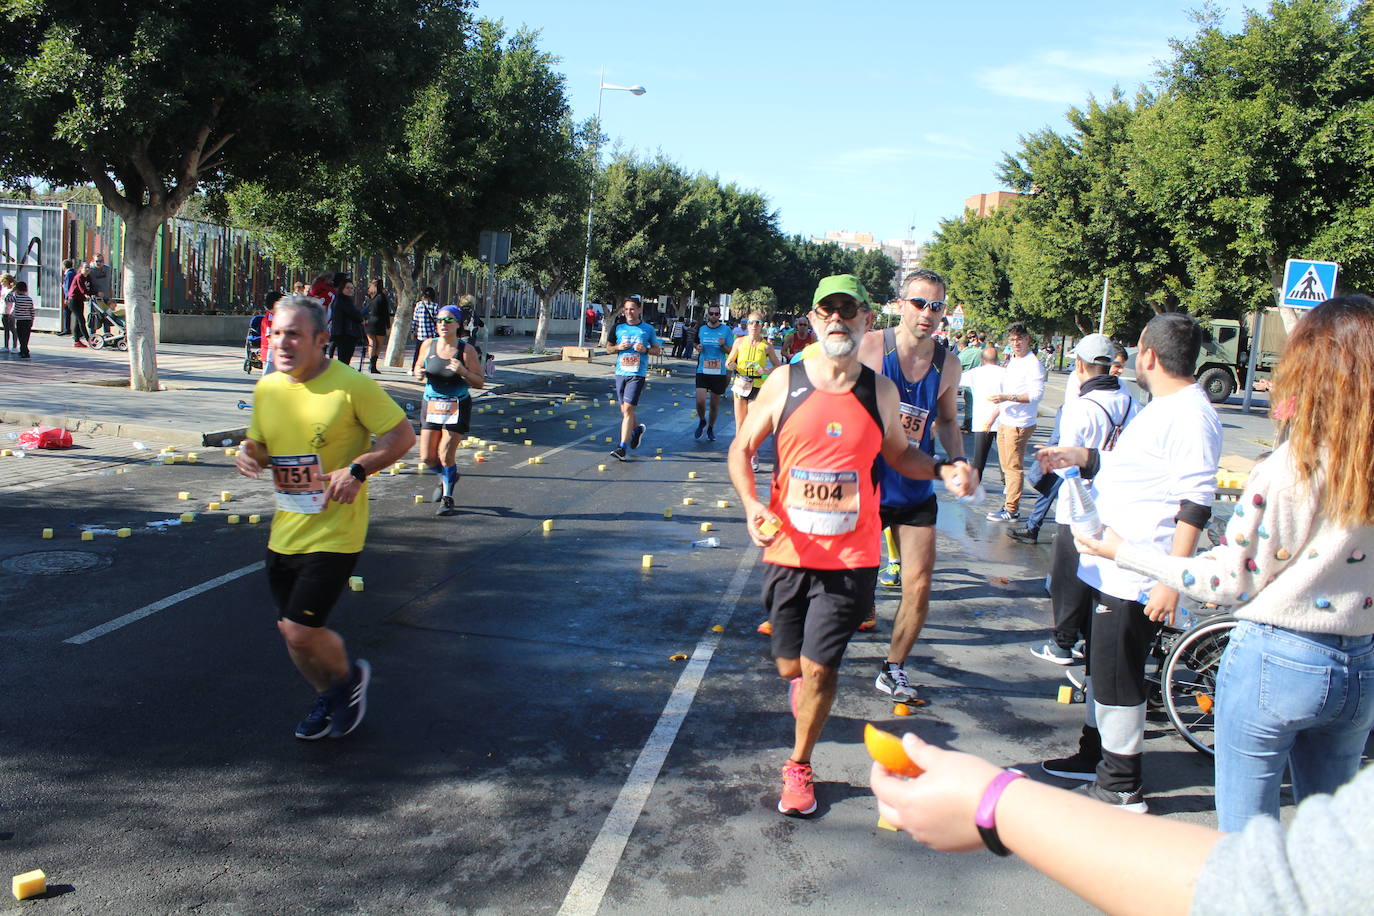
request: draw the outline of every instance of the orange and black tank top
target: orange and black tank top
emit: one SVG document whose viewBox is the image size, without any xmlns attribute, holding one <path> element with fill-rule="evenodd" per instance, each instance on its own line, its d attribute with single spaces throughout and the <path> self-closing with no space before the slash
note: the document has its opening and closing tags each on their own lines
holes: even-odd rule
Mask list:
<svg viewBox="0 0 1374 916">
<path fill-rule="evenodd" d="M 839 394 L 818 390 L 810 380 L 805 361 L 790 364 L 789 391 L 774 433 L 778 462 L 771 489 L 770 510 L 784 523 L 773 543 L 764 550 L 764 561 L 783 566 L 812 569 L 853 569 L 879 566 L 880 530 L 876 459 L 881 449 L 883 430 L 877 401 L 875 372 L 864 366 L 851 390 Z"/>
</svg>

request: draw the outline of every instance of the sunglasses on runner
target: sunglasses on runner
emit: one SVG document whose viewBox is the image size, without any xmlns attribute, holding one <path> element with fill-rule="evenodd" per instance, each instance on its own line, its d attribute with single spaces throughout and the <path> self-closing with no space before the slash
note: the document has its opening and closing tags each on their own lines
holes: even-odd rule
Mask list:
<svg viewBox="0 0 1374 916">
<path fill-rule="evenodd" d="M 719 318 L 722 314 L 719 312 L 708 312 L 708 317 L 713 318 Z"/>
<path fill-rule="evenodd" d="M 851 300 L 840 305 L 834 306 L 818 303 L 814 306 L 814 310 L 823 317 L 829 317 L 833 315 L 837 315 L 844 320 L 854 319 L 862 309 L 862 305 L 855 300 Z"/>
<path fill-rule="evenodd" d="M 458 319 L 451 317 L 441 317 L 436 319 L 436 322 L 441 323 L 456 323 Z"/>
<path fill-rule="evenodd" d="M 936 314 L 943 312 L 946 308 L 946 303 L 941 300 L 928 300 L 918 297 L 905 299 L 918 311 L 924 309 Z"/>
</svg>

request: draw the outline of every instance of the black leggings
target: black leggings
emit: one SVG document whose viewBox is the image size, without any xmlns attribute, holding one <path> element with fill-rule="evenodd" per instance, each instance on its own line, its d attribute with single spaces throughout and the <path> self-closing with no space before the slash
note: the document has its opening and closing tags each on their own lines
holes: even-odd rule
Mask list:
<svg viewBox="0 0 1374 916">
<path fill-rule="evenodd" d="M 974 449 L 973 466 L 978 472 L 981 481 L 992 445 L 995 439 L 995 432 L 988 432 L 975 432 L 973 440 Z"/>
<path fill-rule="evenodd" d="M 17 340 L 21 356 L 26 357 L 29 355 L 29 341 L 33 323 L 32 319 L 14 320 L 14 334 Z"/>
<path fill-rule="evenodd" d="M 0 321 L 3 325 L 3 345 L 5 349 L 9 349 L 12 345 L 12 340 L 17 344 L 17 336 L 12 315 L 6 314 L 0 317 Z"/>
<path fill-rule="evenodd" d="M 1056 644 L 1062 649 L 1072 649 L 1081 634 L 1086 637 L 1098 592 L 1078 578 L 1079 554 L 1075 546 L 1070 526 L 1056 523 L 1052 550 L 1050 591 L 1054 620 L 1053 636 Z"/>
<path fill-rule="evenodd" d="M 72 336 L 74 341 L 86 340 L 90 339 L 84 316 L 85 302 L 68 301 L 67 309 L 71 317 Z"/>
<path fill-rule="evenodd" d="M 358 342 L 358 338 L 341 336 L 335 338 L 332 342 L 332 346 L 338 359 L 346 365 L 350 363 Z"/>
</svg>

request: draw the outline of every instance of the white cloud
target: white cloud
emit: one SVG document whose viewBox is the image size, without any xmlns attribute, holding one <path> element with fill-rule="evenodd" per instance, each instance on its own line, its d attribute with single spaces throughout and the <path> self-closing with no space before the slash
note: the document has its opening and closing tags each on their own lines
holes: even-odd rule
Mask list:
<svg viewBox="0 0 1374 916">
<path fill-rule="evenodd" d="M 1104 41 L 1097 42 L 1097 47 L 1083 51 L 1052 49 L 1038 52 L 1027 60 L 984 69 L 977 74 L 978 83 L 994 94 L 1064 105 L 1082 104 L 1090 94 L 1104 95 L 1117 84 L 1129 95 L 1138 84 L 1146 82 L 1154 75 L 1156 63 L 1168 54 L 1166 42 Z"/>
</svg>

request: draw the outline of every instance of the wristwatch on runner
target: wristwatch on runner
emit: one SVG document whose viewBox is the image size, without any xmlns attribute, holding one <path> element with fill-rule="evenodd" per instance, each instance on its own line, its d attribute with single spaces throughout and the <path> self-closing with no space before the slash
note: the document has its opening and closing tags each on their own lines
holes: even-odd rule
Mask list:
<svg viewBox="0 0 1374 916">
<path fill-rule="evenodd" d="M 349 470 L 352 477 L 361 483 L 365 481 L 368 475 L 364 467 L 358 463 L 354 463 L 349 466 Z"/>
</svg>

